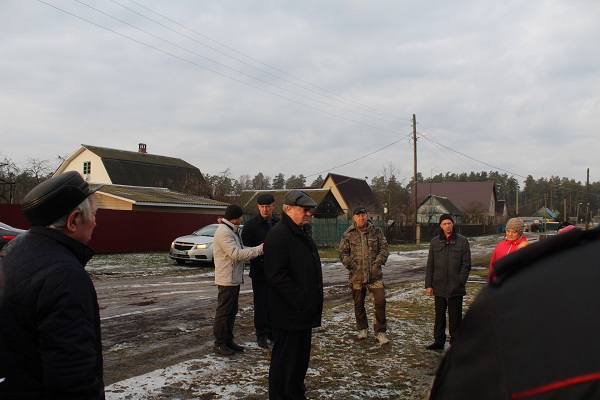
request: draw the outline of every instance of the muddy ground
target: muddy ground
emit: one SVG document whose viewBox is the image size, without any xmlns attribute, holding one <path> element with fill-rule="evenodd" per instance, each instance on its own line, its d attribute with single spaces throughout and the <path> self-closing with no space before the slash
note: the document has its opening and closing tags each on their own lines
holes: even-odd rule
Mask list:
<svg viewBox="0 0 600 400">
<path fill-rule="evenodd" d="M 154 254 L 99 255 L 87 266 L 97 290 L 101 312 L 107 394 L 107 399 L 167 399 L 266 398 L 269 351 L 256 347 L 252 316 L 252 298 L 250 278 L 246 275 L 240 298 L 240 310 L 234 331 L 237 342 L 247 346 L 246 352 L 224 359 L 212 354 L 212 326 L 217 293 L 213 281 L 213 269 L 208 266 L 177 266 L 162 253 Z M 322 328 L 315 330 L 311 366 L 307 377 L 308 397 L 313 398 L 423 398 L 441 354 L 422 349 L 431 338 L 433 315 L 433 300 L 424 297 L 423 281 L 427 253 L 427 243 L 422 250 L 392 254 L 385 267 L 384 276 L 387 288 L 390 345 L 380 346 L 371 338 L 360 342 L 355 339 L 352 303 L 346 283 L 347 273 L 337 260 L 324 260 L 325 306 Z M 478 238 L 470 244 L 474 256 L 489 254 L 501 237 Z M 476 292 L 483 280 L 473 274 L 470 293 Z M 185 369 L 184 374 L 166 372 L 170 369 Z"/>
</svg>

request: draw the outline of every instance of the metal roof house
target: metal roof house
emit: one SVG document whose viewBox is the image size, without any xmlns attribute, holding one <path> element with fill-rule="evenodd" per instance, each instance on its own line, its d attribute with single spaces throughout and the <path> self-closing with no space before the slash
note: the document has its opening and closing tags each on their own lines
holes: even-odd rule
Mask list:
<svg viewBox="0 0 600 400">
<path fill-rule="evenodd" d="M 156 155 L 147 153 L 146 144 L 140 143 L 137 151 L 127 151 L 87 145 L 83 145 L 65 159 L 53 175 L 57 175 L 67 171 L 77 171 L 89 182 L 149 187 L 161 186 L 166 187 L 190 177 L 201 180 L 205 180 L 198 168 L 178 158 Z"/>
<path fill-rule="evenodd" d="M 139 144 L 138 152 L 127 151 L 84 145 L 68 156 L 57 170 L 54 175 L 73 170 L 80 172 L 93 188 L 104 184 L 94 195 L 95 204 L 98 208 L 97 223 L 90 245 L 99 252 L 167 251 L 172 240 L 179 236 L 190 233 L 206 225 L 216 222 L 218 217 L 223 215 L 228 204 L 200 196 L 192 195 L 168 189 L 172 185 L 187 179 L 203 180 L 200 170 L 187 162 L 176 158 L 147 154 L 145 144 Z"/>
</svg>

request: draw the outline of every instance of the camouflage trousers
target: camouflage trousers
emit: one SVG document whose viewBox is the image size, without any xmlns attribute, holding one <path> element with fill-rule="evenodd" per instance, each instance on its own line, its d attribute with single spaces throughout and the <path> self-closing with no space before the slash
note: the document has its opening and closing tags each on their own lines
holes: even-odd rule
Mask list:
<svg viewBox="0 0 600 400">
<path fill-rule="evenodd" d="M 380 280 L 367 284 L 355 283 L 351 284 L 354 303 L 356 322 L 356 326 L 358 330 L 368 329 L 368 324 L 367 315 L 365 307 L 365 301 L 367 290 L 374 308 L 374 333 L 386 332 L 387 328 L 387 323 L 385 310 L 386 306 L 386 301 L 384 284 L 382 280 Z"/>
</svg>

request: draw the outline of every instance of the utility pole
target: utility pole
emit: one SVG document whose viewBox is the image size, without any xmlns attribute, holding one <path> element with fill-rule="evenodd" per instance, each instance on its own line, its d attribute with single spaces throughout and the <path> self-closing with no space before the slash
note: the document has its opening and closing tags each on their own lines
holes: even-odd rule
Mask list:
<svg viewBox="0 0 600 400">
<path fill-rule="evenodd" d="M 517 182 L 516 189 L 516 215 L 518 218 L 519 214 L 519 186 Z"/>
<path fill-rule="evenodd" d="M 415 239 L 416 247 L 420 249 L 420 227 L 417 222 L 417 174 L 417 147 L 416 124 L 416 117 L 414 113 L 412 116 L 413 138 L 414 160 L 414 165 L 413 188 L 413 197 L 415 209 L 414 212 L 413 221 L 415 232 Z"/>
<path fill-rule="evenodd" d="M 586 220 L 585 229 L 588 229 L 589 227 L 589 204 L 590 206 L 589 199 L 589 192 L 590 188 L 589 181 L 589 168 L 587 168 L 586 190 Z"/>
</svg>

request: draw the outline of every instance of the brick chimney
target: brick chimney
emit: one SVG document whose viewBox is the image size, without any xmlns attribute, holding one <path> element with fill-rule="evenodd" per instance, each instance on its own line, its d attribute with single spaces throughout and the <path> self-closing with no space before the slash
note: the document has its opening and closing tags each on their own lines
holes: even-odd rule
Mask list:
<svg viewBox="0 0 600 400">
<path fill-rule="evenodd" d="M 139 143 L 138 152 L 141 153 L 147 153 L 146 144 L 144 143 Z"/>
</svg>

